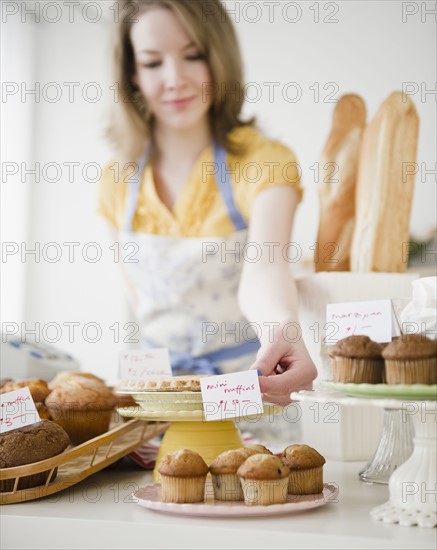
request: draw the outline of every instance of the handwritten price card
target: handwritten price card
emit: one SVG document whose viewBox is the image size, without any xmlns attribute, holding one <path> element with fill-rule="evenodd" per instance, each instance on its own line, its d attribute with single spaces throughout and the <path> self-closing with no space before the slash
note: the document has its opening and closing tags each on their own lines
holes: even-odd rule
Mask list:
<svg viewBox="0 0 437 550">
<path fill-rule="evenodd" d="M 167 348 L 151 348 L 153 349 L 135 350 L 124 351 L 120 353 L 119 360 L 119 371 L 120 379 L 126 380 L 143 379 L 151 377 L 168 376 L 172 376 L 172 371 Z"/>
<path fill-rule="evenodd" d="M 40 421 L 40 418 L 31 395 L 28 386 L 14 391 L 5 393 L 0 395 L 0 434 L 35 423 Z"/>
<path fill-rule="evenodd" d="M 261 414 L 263 411 L 263 407 L 259 384 L 257 370 L 249 370 L 247 371 L 202 378 L 200 379 L 204 414 L 205 421 L 222 420 L 244 416 L 251 414 Z"/>
<path fill-rule="evenodd" d="M 391 304 L 390 300 L 379 300 L 375 301 L 368 301 L 328 304 L 327 307 L 327 322 L 325 326 L 327 344 L 334 344 L 341 339 L 351 335 L 366 335 L 374 341 L 382 343 L 390 342 L 392 338 L 392 317 Z"/>
</svg>

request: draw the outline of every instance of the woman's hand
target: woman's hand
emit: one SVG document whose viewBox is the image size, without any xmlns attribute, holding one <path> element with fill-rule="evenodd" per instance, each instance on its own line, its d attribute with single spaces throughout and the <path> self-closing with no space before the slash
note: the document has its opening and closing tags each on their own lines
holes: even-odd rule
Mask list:
<svg viewBox="0 0 437 550">
<path fill-rule="evenodd" d="M 264 342 L 258 352 L 257 359 L 250 369 L 258 369 L 261 373 L 259 378 L 260 388 L 264 400 L 281 405 L 286 405 L 291 402 L 290 395 L 291 391 L 311 390 L 313 381 L 317 376 L 317 370 L 311 358 L 301 337 L 295 342 L 287 336 L 286 322 L 276 329 L 272 341 Z"/>
</svg>

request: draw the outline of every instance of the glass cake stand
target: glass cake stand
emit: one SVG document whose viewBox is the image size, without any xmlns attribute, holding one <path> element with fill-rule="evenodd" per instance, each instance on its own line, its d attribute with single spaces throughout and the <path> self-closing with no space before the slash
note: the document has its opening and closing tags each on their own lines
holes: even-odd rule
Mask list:
<svg viewBox="0 0 437 550">
<path fill-rule="evenodd" d="M 384 408 L 383 415 L 383 427 L 378 446 L 372 458 L 359 473 L 360 479 L 365 482 L 372 483 L 388 484 L 390 477 L 394 470 L 406 461 L 413 452 L 413 438 L 414 430 L 411 416 L 405 414 L 403 403 L 407 400 L 434 400 L 437 396 L 437 386 L 420 384 L 410 385 L 364 384 L 340 383 L 324 380 L 320 384 L 329 390 L 354 397 L 393 398 L 393 403 L 391 407 Z M 365 403 L 361 399 L 360 404 Z"/>
<path fill-rule="evenodd" d="M 138 418 L 147 421 L 163 421 L 171 422 L 160 444 L 153 474 L 153 482 L 159 482 L 160 477 L 157 467 L 165 454 L 183 448 L 188 448 L 199 453 L 208 465 L 221 453 L 227 450 L 236 449 L 244 445 L 243 439 L 234 419 L 227 419 L 216 421 L 205 421 L 203 408 L 201 392 L 121 392 L 125 394 L 129 393 L 139 405 L 116 409 L 120 415 L 127 418 Z M 267 414 L 279 414 L 284 407 L 263 403 L 264 413 L 239 416 L 237 420 L 244 419 L 252 420 Z"/>
<path fill-rule="evenodd" d="M 432 528 L 437 526 L 436 488 L 437 484 L 437 449 L 436 445 L 437 425 L 437 401 L 414 399 L 401 401 L 397 399 L 380 397 L 374 398 L 354 397 L 333 391 L 319 390 L 311 391 L 292 392 L 291 398 L 298 401 L 307 401 L 323 403 L 334 402 L 344 405 L 361 405 L 365 402 L 374 406 L 382 407 L 387 411 L 395 411 L 401 413 L 401 421 L 409 417 L 413 425 L 414 433 L 412 455 L 403 463 L 398 465 L 392 472 L 389 478 L 389 501 L 371 510 L 370 514 L 376 519 L 388 523 L 398 523 L 405 526 L 415 526 Z M 384 454 L 380 448 L 382 444 L 389 448 L 386 440 L 382 438 L 378 448 L 381 452 L 375 454 L 383 465 L 384 460 L 389 460 L 389 454 Z M 388 442 L 392 441 L 393 434 L 388 434 Z M 392 425 L 387 423 L 386 430 L 392 429 Z"/>
</svg>

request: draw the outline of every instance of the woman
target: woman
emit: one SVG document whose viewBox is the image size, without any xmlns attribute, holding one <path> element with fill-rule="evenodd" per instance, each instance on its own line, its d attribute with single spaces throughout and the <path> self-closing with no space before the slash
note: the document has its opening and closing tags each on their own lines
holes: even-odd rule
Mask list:
<svg viewBox="0 0 437 550">
<path fill-rule="evenodd" d="M 106 168 L 100 189 L 100 211 L 121 234 L 124 249 L 135 253 L 134 258 L 123 262 L 145 345 L 169 348 L 174 372 L 230 372 L 250 367 L 260 370 L 260 387 L 265 399 L 280 404 L 290 403 L 290 391 L 310 388 L 317 372 L 299 333 L 297 314 L 297 293 L 284 252 L 289 244 L 294 213 L 301 194 L 294 156 L 285 146 L 267 139 L 253 126 L 253 121 L 242 122 L 240 112 L 244 98 L 240 55 L 234 30 L 219 1 L 163 0 L 134 0 L 125 7 L 116 54 L 117 79 L 121 95 L 109 133 L 125 171 L 118 174 L 113 163 Z"/>
</svg>

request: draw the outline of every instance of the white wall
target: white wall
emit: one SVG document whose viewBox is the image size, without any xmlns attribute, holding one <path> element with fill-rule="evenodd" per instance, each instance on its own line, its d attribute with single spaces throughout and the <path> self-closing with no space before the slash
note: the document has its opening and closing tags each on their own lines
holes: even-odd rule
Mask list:
<svg viewBox="0 0 437 550">
<path fill-rule="evenodd" d="M 34 138 L 33 134 L 34 124 L 34 107 L 29 103 L 23 103 L 16 101 L 9 103 L 9 94 L 14 93 L 18 87 L 17 83 L 24 79 L 30 81 L 35 81 L 35 39 L 36 25 L 28 25 L 26 33 L 21 33 L 21 23 L 16 19 L 7 25 L 2 25 L 1 42 L 2 64 L 1 149 L 2 172 L 1 193 L 1 238 L 3 245 L 0 283 L 1 287 L 1 297 L 0 304 L 2 320 L 17 323 L 21 322 L 25 314 L 26 274 L 26 264 L 19 261 L 4 263 L 8 258 L 12 259 L 17 252 L 20 243 L 27 241 L 29 230 L 29 216 L 31 184 L 21 182 L 19 167 L 22 162 L 28 163 L 32 161 Z"/>
<path fill-rule="evenodd" d="M 57 83 L 63 95 L 55 103 L 56 86 L 46 87 L 38 102 L 31 96 L 26 96 L 23 104 L 17 95 L 2 102 L 3 128 L 2 161 L 32 159 L 41 163 L 41 180 L 38 184 L 28 177 L 27 192 L 31 207 L 27 209 L 22 186 L 15 180 L 15 189 L 2 183 L 2 240 L 44 244 L 56 242 L 63 255 L 57 263 L 49 263 L 46 258 L 56 255 L 55 247 L 45 248 L 39 263 L 29 256 L 24 264 L 14 256 L 1 266 L 8 285 L 2 287 L 2 321 L 40 323 L 40 335 L 58 341 L 56 345 L 78 357 L 85 369 L 111 377 L 116 376 L 117 350 L 125 346 L 128 332 L 122 328 L 127 319 L 123 302 L 121 277 L 96 212 L 96 186 L 91 168 L 86 179 L 79 174 L 88 163 L 105 164 L 111 153 L 102 136 L 106 106 L 111 100 L 109 33 L 112 29 L 114 2 L 100 2 L 101 18 L 93 23 L 89 22 L 98 13 L 90 9 L 83 13 L 84 2 L 70 14 L 66 3 L 59 2 L 61 17 L 57 23 L 52 1 L 39 4 L 40 23 L 35 23 L 29 14 L 22 23 L 22 14 L 8 15 L 4 24 L 2 56 L 3 78 L 34 86 L 37 80 L 42 88 L 49 82 Z M 259 122 L 270 136 L 283 141 L 293 148 L 302 167 L 305 199 L 298 212 L 293 239 L 299 243 L 307 257 L 311 254 L 309 247 L 315 240 L 318 216 L 317 188 L 311 167 L 317 160 L 329 131 L 334 103 L 327 102 L 327 93 L 335 90 L 334 99 L 344 93 L 356 92 L 366 100 L 370 118 L 391 91 L 402 88 L 403 82 L 414 82 L 423 89 L 435 88 L 435 16 L 421 13 L 421 5 L 431 10 L 436 3 L 374 2 L 300 2 L 300 14 L 295 3 L 278 2 L 271 23 L 268 2 L 228 2 L 224 3 L 235 13 L 231 16 L 239 33 L 251 94 L 261 90 L 260 100 L 246 105 L 245 113 L 258 115 Z M 429 174 L 423 182 L 418 174 L 410 231 L 417 236 L 427 233 L 436 226 L 436 177 Z M 413 96 L 421 121 L 418 161 L 432 168 L 435 163 L 436 138 L 435 121 L 435 95 Z M 98 242 L 103 258 L 94 264 L 83 259 L 82 252 L 89 242 Z M 303 93 L 299 101 L 291 103 L 284 100 L 281 93 L 289 82 L 296 82 Z M 86 85 L 95 81 L 102 92 L 102 99 L 94 103 L 83 98 L 82 93 L 88 91 L 90 99 L 95 88 Z M 74 182 L 69 182 L 66 162 L 79 162 Z M 57 176 L 47 163 L 57 163 L 62 171 L 60 182 L 43 181 Z M 88 342 L 96 334 L 88 323 L 99 323 L 102 338 L 96 343 Z M 79 242 L 71 263 L 64 242 Z M 273 100 L 269 101 L 267 82 L 278 82 Z M 72 103 L 65 82 L 78 82 Z M 71 342 L 68 322 L 80 323 Z M 402 5 L 410 11 L 419 10 L 402 21 Z M 285 20 L 281 12 L 287 3 L 287 18 L 297 18 L 293 24 Z M 320 99 L 315 101 L 314 82 L 320 87 Z M 120 329 L 119 342 L 113 341 L 117 322 Z M 23 289 L 24 265 L 28 283 Z M 319 10 L 319 22 L 315 23 L 317 5 Z"/>
</svg>

